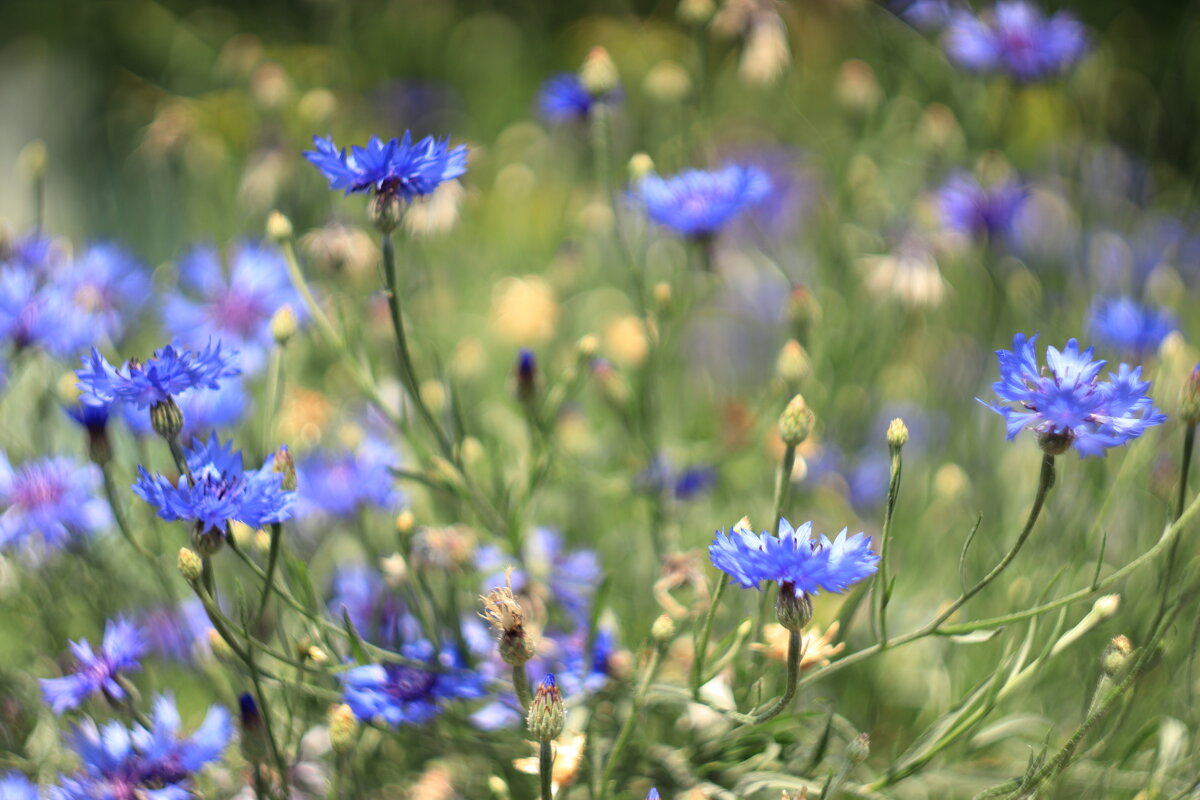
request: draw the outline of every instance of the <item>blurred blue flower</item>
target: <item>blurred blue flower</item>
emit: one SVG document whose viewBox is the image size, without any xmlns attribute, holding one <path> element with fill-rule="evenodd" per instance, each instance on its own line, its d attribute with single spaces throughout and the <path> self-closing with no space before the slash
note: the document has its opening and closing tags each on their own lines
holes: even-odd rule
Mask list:
<svg viewBox="0 0 1200 800">
<path fill-rule="evenodd" d="M 43 285 L 39 276 L 34 272 L 15 269 L 0 270 L 0 337 L 10 340 L 16 349 L 41 348 L 57 358 L 69 357 L 96 340 L 99 333 L 91 317 L 73 306 L 64 285 L 51 283 Z"/>
<path fill-rule="evenodd" d="M 244 470 L 241 451 L 233 451 L 232 441 L 222 445 L 214 432 L 207 442 L 196 439 L 185 455 L 192 478 L 181 478 L 177 485 L 161 474 L 152 475 L 139 465 L 139 477 L 132 487 L 135 494 L 154 507 L 165 521 L 196 520 L 201 530 L 223 532 L 228 521 L 235 520 L 254 528 L 289 519 L 295 493 L 281 488 L 282 475 L 273 470 L 273 455 L 257 470 Z"/>
<path fill-rule="evenodd" d="M 1089 333 L 1103 345 L 1143 357 L 1154 353 L 1165 338 L 1177 328 L 1174 316 L 1166 310 L 1141 305 L 1129 297 L 1099 298 L 1093 305 L 1089 315 Z"/>
<path fill-rule="evenodd" d="M 244 383 L 239 376 L 223 380 L 217 389 L 197 388 L 183 391 L 175 398 L 183 416 L 183 426 L 179 435 L 182 441 L 197 438 L 203 439 L 215 431 L 239 425 L 246 415 L 250 402 Z M 155 436 L 149 413 L 125 402 L 118 405 L 122 419 L 131 432 L 138 436 Z"/>
<path fill-rule="evenodd" d="M 176 605 L 155 609 L 140 616 L 140 627 L 149 651 L 176 661 L 187 662 L 207 656 L 211 651 L 209 633 L 213 628 L 201 601 L 193 595 Z"/>
<path fill-rule="evenodd" d="M 654 457 L 648 466 L 635 477 L 635 484 L 641 491 L 657 494 L 668 494 L 681 501 L 692 499 L 714 486 L 717 480 L 717 472 L 712 466 L 704 465 L 686 468 L 677 473 L 666 455 L 659 454 Z"/>
<path fill-rule="evenodd" d="M 1047 18 L 1036 5 L 1022 0 L 997 3 L 991 11 L 978 17 L 965 10 L 954 13 L 945 32 L 944 45 L 949 58 L 962 68 L 975 72 L 1003 72 L 1015 80 L 1026 82 L 1048 78 L 1064 72 L 1081 58 L 1087 47 L 1087 38 L 1082 24 L 1072 15 L 1062 12 Z"/>
<path fill-rule="evenodd" d="M 432 193 L 441 183 L 462 176 L 467 170 L 467 149 L 464 144 L 450 149 L 449 138 L 438 140 L 430 136 L 413 144 L 411 133 L 406 131 L 401 140 L 392 139 L 385 143 L 373 136 L 366 147 L 353 146 L 349 153 L 336 147 L 331 137 L 314 137 L 314 150 L 303 153 L 307 159 L 321 170 L 329 180 L 331 189 L 344 189 L 346 194 L 370 191 L 394 193 L 405 200 Z"/>
<path fill-rule="evenodd" d="M 136 315 L 152 296 L 151 280 L 145 265 L 129 251 L 116 243 L 103 242 L 92 244 L 80 259 L 72 263 L 61 280 L 64 293 L 69 299 L 70 304 L 77 312 L 86 315 L 94 327 L 93 338 L 103 337 L 115 342 L 121 338 Z"/>
<path fill-rule="evenodd" d="M 0 254 L 0 258 L 6 265 L 48 275 L 59 272 L 69 261 L 69 248 L 64 241 L 36 229 L 18 236 L 8 244 L 8 249 Z"/>
<path fill-rule="evenodd" d="M 428 663 L 430 669 L 395 663 L 365 665 L 349 670 L 340 676 L 343 686 L 344 699 L 359 719 L 395 727 L 405 724 L 421 724 L 439 715 L 443 701 L 482 697 L 485 693 L 480 677 L 464 667 L 456 653 L 448 648 L 437 654 L 432 644 L 423 640 L 402 646 L 398 652 L 407 659 Z"/>
<path fill-rule="evenodd" d="M 649 791 L 646 797 L 646 800 L 660 800 L 660 795 L 657 789 L 652 787 Z"/>
<path fill-rule="evenodd" d="M 82 761 L 82 769 L 74 775 L 63 776 L 53 795 L 56 800 L 123 800 L 135 798 L 150 800 L 188 800 L 193 797 L 191 777 L 208 763 L 218 760 L 231 737 L 232 727 L 229 713 L 221 707 L 212 706 L 198 729 L 189 737 L 180 736 L 181 721 L 173 696 L 166 694 L 155 697 L 150 730 L 138 725 L 128 729 L 114 720 L 99 728 L 93 720 L 87 718 L 74 730 L 69 742 Z"/>
<path fill-rule="evenodd" d="M 0 800 L 39 800 L 39 793 L 36 785 L 28 780 L 24 775 L 14 771 L 0 776 Z"/>
<path fill-rule="evenodd" d="M 586 120 L 595 105 L 605 103 L 611 104 L 619 102 L 621 97 L 620 90 L 606 93 L 597 97 L 592 95 L 584 86 L 578 74 L 570 72 L 564 72 L 553 75 L 542 84 L 538 92 L 536 103 L 538 113 L 546 121 L 552 123 L 561 123 Z"/>
<path fill-rule="evenodd" d="M 577 624 L 585 623 L 590 613 L 591 599 L 603 574 L 595 551 L 584 549 L 572 551 L 565 548 L 561 533 L 551 528 L 538 527 L 527 537 L 521 560 L 525 569 L 514 569 L 512 573 L 512 588 L 515 593 L 525 593 L 533 590 L 535 584 L 549 589 L 550 599 L 564 609 Z M 485 580 L 482 591 L 486 593 L 492 586 L 504 585 L 506 568 L 512 564 L 513 559 L 494 546 L 480 546 L 476 552 L 476 566 L 481 572 L 490 573 Z"/>
<path fill-rule="evenodd" d="M 68 710 L 77 708 L 90 696 L 101 693 L 115 702 L 126 699 L 127 693 L 117 679 L 119 673 L 135 671 L 141 669 L 140 660 L 147 647 L 139 627 L 127 619 L 119 618 L 107 621 L 100 651 L 96 653 L 86 639 L 69 643 L 76 660 L 75 672 L 61 677 L 40 680 L 43 696 L 54 712 L 60 715 Z"/>
<path fill-rule="evenodd" d="M 927 31 L 937 30 L 948 22 L 952 14 L 952 9 L 948 0 L 894 0 L 888 4 L 889 8 L 901 18 L 917 29 Z"/>
<path fill-rule="evenodd" d="M 0 531 L 0 549 L 23 549 L 36 556 L 43 551 L 53 551 L 106 529 L 111 523 L 111 512 L 106 502 L 94 494 L 101 483 L 100 470 L 93 464 L 78 464 L 73 458 L 61 456 L 28 461 L 14 470 L 4 453 L 0 452 Z"/>
<path fill-rule="evenodd" d="M 1140 381 L 1141 367 L 1131 368 L 1122 362 L 1117 373 L 1109 373 L 1109 380 L 1101 382 L 1098 375 L 1107 362 L 1092 360 L 1093 348 L 1080 352 L 1076 339 L 1070 339 L 1062 352 L 1051 346 L 1046 347 L 1046 369 L 1039 372 L 1034 347 L 1037 336 L 1028 339 L 1019 333 L 1014 336 L 1012 351 L 997 350 L 1001 378 L 991 386 L 1002 402 L 1009 405 L 982 403 L 1004 417 L 1010 441 L 1025 428 L 1037 433 L 1041 444 L 1048 452 L 1074 446 L 1082 456 L 1103 455 L 1106 448 L 1118 446 L 1138 437 L 1149 427 L 1162 423 L 1166 418 L 1145 394 L 1151 383 Z"/>
<path fill-rule="evenodd" d="M 1028 194 L 1027 189 L 1013 180 L 1005 180 L 984 188 L 970 173 L 960 171 L 952 175 L 938 191 L 938 200 L 943 222 L 951 230 L 971 237 L 1001 240 L 1011 235 L 1015 219 Z"/>
<path fill-rule="evenodd" d="M 167 330 L 184 346 L 193 346 L 213 338 L 237 350 L 240 356 L 239 365 L 246 374 L 255 374 L 264 365 L 266 354 L 274 343 L 271 331 L 271 319 L 275 312 L 289 305 L 301 324 L 307 319 L 306 305 L 292 286 L 283 257 L 277 248 L 243 241 L 234 247 L 229 255 L 230 271 L 225 275 L 217 249 L 207 245 L 194 247 L 180 262 L 180 282 L 183 292 L 169 295 L 162 309 L 162 319 Z"/>
<path fill-rule="evenodd" d="M 240 370 L 235 364 L 237 351 L 223 351 L 219 341 L 214 345 L 211 340 L 203 350 L 182 350 L 173 345 L 158 350 L 151 359 L 144 363 L 134 360 L 127 361 L 120 369 L 115 368 L 93 347 L 89 356 L 83 356 L 83 368 L 76 371 L 82 400 L 95 403 L 111 403 L 118 400 L 143 409 L 162 403 L 187 390 L 199 388 L 218 389 L 221 379 L 239 374 Z"/>
<path fill-rule="evenodd" d="M 886 452 L 876 448 L 872 448 L 861 454 L 857 462 L 847 477 L 850 501 L 855 510 L 861 513 L 878 507 L 885 499 L 890 479 L 890 459 Z"/>
<path fill-rule="evenodd" d="M 821 589 L 838 592 L 876 572 L 879 556 L 870 549 L 870 539 L 862 533 L 847 537 L 845 528 L 832 542 L 822 534 L 819 539 L 813 539 L 812 522 L 807 522 L 794 530 L 787 520 L 781 520 L 779 537 L 766 531 L 755 536 L 750 530 L 734 528 L 728 535 L 720 531 L 708 549 L 712 563 L 744 588 L 758 588 L 761 582 L 778 582 L 782 591 L 791 591 L 797 594 L 816 594 Z"/>
<path fill-rule="evenodd" d="M 331 596 L 327 606 L 331 616 L 340 623 L 345 613 L 363 640 L 385 647 L 392 647 L 402 641 L 415 639 L 419 634 L 419 624 L 407 613 L 406 606 L 376 571 L 364 564 L 339 564 L 331 581 Z"/>
<path fill-rule="evenodd" d="M 363 508 L 396 509 L 404 504 L 405 498 L 390 470 L 400 465 L 400 458 L 394 449 L 384 442 L 372 437 L 367 437 L 353 452 L 319 450 L 297 460 L 298 490 L 297 517 L 302 519 L 315 515 L 324 515 L 337 518 L 352 518 Z"/>
<path fill-rule="evenodd" d="M 96 436 L 103 436 L 105 432 L 111 415 L 112 407 L 108 404 L 79 401 L 73 405 L 63 407 L 69 418 L 90 434 Z"/>
<path fill-rule="evenodd" d="M 771 191 L 771 182 L 766 173 L 757 167 L 732 164 L 714 171 L 688 170 L 666 179 L 654 174 L 646 175 L 632 189 L 632 199 L 644 209 L 651 220 L 691 238 L 712 237 L 727 223 L 749 208 L 765 200 Z"/>
</svg>

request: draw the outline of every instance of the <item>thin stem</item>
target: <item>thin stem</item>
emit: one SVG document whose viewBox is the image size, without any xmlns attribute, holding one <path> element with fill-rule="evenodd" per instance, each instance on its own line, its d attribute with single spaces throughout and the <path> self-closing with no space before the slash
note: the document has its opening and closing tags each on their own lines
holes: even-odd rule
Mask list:
<svg viewBox="0 0 1200 800">
<path fill-rule="evenodd" d="M 797 693 L 801 659 L 804 649 L 802 636 L 800 630 L 789 630 L 789 638 L 787 660 L 787 675 L 784 693 L 773 706 L 753 717 L 749 724 L 761 724 L 773 718 L 785 710 Z"/>
<path fill-rule="evenodd" d="M 1188 479 L 1195 441 L 1196 425 L 1189 425 L 1186 430 L 1180 472 L 1180 478 L 1174 519 L 1178 519 L 1183 513 L 1186 499 Z"/>
<path fill-rule="evenodd" d="M 702 626 L 694 643 L 694 650 L 691 674 L 691 686 L 693 699 L 699 701 L 705 660 L 714 620 L 720 600 L 731 579 L 727 573 L 722 572 L 704 619 Z"/>
<path fill-rule="evenodd" d="M 874 591 L 874 611 L 880 643 L 886 642 L 888 637 L 886 613 L 890 589 L 888 579 L 888 560 L 894 511 L 900 487 L 902 464 L 900 447 L 892 447 L 891 451 L 890 478 L 881 536 L 879 568 L 875 578 Z"/>
<path fill-rule="evenodd" d="M 522 711 L 527 714 L 532 701 L 532 693 L 525 665 L 512 665 L 512 677 L 515 693 L 521 703 Z"/>
<path fill-rule="evenodd" d="M 553 758 L 552 743 L 548 741 L 541 741 L 539 747 L 539 775 L 541 800 L 553 800 L 552 782 Z"/>
<path fill-rule="evenodd" d="M 268 562 L 265 576 L 263 580 L 263 586 L 255 619 L 255 629 L 261 624 L 271 592 L 281 544 L 282 532 L 282 524 L 277 522 L 271 525 L 270 543 L 268 557 Z"/>
<path fill-rule="evenodd" d="M 663 647 L 656 646 L 632 701 L 632 705 L 628 714 L 610 751 L 600 778 L 599 793 L 599 800 L 603 800 L 608 796 L 611 780 L 621 755 L 631 736 L 643 709 L 648 690 L 659 669 Z"/>
<path fill-rule="evenodd" d="M 772 535 L 778 537 L 785 511 L 791 484 L 791 478 L 795 463 L 797 444 L 787 444 L 777 474 L 773 505 Z M 757 635 L 762 636 L 769 617 L 770 604 L 767 592 L 761 592 L 759 598 L 754 630 Z M 760 651 L 754 658 L 756 671 L 760 671 L 764 657 Z"/>
</svg>

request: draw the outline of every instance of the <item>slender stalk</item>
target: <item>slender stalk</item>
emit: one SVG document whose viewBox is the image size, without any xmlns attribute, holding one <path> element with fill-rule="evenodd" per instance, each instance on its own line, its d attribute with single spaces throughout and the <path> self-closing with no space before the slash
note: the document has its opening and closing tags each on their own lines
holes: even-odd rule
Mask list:
<svg viewBox="0 0 1200 800">
<path fill-rule="evenodd" d="M 787 675 L 784 693 L 770 708 L 756 715 L 750 720 L 748 724 L 761 724 L 773 718 L 785 710 L 795 696 L 797 690 L 800 671 L 800 664 L 804 648 L 801 632 L 797 630 L 790 630 L 787 659 Z"/>
<path fill-rule="evenodd" d="M 714 620 L 719 603 L 724 592 L 728 585 L 730 578 L 727 573 L 722 572 L 700 630 L 694 642 L 694 650 L 691 674 L 691 686 L 693 699 L 699 701 L 706 656 Z"/>
<path fill-rule="evenodd" d="M 784 515 L 791 486 L 791 477 L 795 463 L 797 445 L 787 444 L 777 474 L 773 505 L 772 535 L 778 537 Z M 759 596 L 754 630 L 757 635 L 762 636 L 769 617 L 770 602 L 767 592 L 762 592 Z M 757 653 L 754 660 L 757 671 L 761 669 L 763 657 L 762 653 Z"/>
<path fill-rule="evenodd" d="M 1183 513 L 1186 499 L 1188 479 L 1195 441 L 1196 425 L 1189 425 L 1186 430 L 1180 472 L 1180 477 L 1174 519 L 1177 520 Z"/>
<path fill-rule="evenodd" d="M 553 771 L 553 756 L 552 743 L 548 741 L 541 741 L 539 747 L 539 772 L 540 794 L 541 800 L 553 800 L 552 779 Z"/>
<path fill-rule="evenodd" d="M 281 544 L 282 526 L 281 522 L 271 524 L 270 543 L 267 566 L 255 621 L 255 629 L 261 624 L 272 589 Z"/>
<path fill-rule="evenodd" d="M 630 710 L 607 757 L 600 779 L 598 797 L 602 800 L 609 796 L 609 789 L 614 772 L 624 749 L 627 745 L 643 709 L 649 688 L 658 671 L 663 650 L 662 646 L 656 646 L 633 698 Z"/>
<path fill-rule="evenodd" d="M 515 693 L 521 703 L 522 711 L 527 714 L 532 701 L 532 694 L 527 672 L 524 665 L 512 665 L 512 677 Z"/>
<path fill-rule="evenodd" d="M 891 448 L 890 478 L 881 535 L 879 569 L 875 577 L 873 610 L 880 643 L 886 643 L 888 637 L 886 613 L 889 598 L 888 561 L 894 510 L 899 494 L 902 466 L 900 446 Z"/>
</svg>

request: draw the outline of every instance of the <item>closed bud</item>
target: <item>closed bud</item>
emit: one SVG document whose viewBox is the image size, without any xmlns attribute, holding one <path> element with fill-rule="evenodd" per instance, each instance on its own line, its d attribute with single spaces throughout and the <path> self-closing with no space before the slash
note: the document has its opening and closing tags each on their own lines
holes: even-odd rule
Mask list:
<svg viewBox="0 0 1200 800">
<path fill-rule="evenodd" d="M 248 693 L 244 693 L 239 696 L 239 716 L 241 732 L 240 743 L 243 756 L 250 764 L 261 764 L 267 760 L 267 746 L 266 733 L 261 715 L 253 697 Z"/>
<path fill-rule="evenodd" d="M 575 349 L 577 357 L 584 360 L 589 360 L 595 356 L 599 349 L 599 338 L 594 334 L 586 334 L 577 341 Z"/>
<path fill-rule="evenodd" d="M 344 753 L 353 748 L 358 733 L 359 723 L 350 706 L 346 704 L 341 704 L 332 709 L 329 716 L 328 730 L 331 747 L 337 752 Z"/>
<path fill-rule="evenodd" d="M 585 89 L 594 97 L 599 97 L 615 90 L 619 85 L 619 75 L 615 64 L 605 48 L 598 46 L 590 50 L 579 71 L 580 80 Z"/>
<path fill-rule="evenodd" d="M 213 628 L 208 628 L 207 632 L 210 648 L 215 658 L 224 661 L 231 661 L 235 659 L 235 654 L 227 641 L 222 637 L 218 631 Z"/>
<path fill-rule="evenodd" d="M 385 190 L 374 195 L 370 204 L 369 215 L 371 223 L 380 233 L 389 234 L 395 230 L 402 220 L 405 209 L 403 200 L 395 191 Z"/>
<path fill-rule="evenodd" d="M 802 342 L 806 340 L 809 332 L 815 325 L 819 323 L 822 315 L 820 307 L 814 295 L 805 287 L 797 284 L 790 292 L 788 303 L 788 314 L 793 330 L 794 338 Z"/>
<path fill-rule="evenodd" d="M 899 418 L 894 418 L 890 423 L 887 429 L 886 437 L 889 448 L 893 450 L 897 450 L 903 447 L 907 443 L 909 436 L 909 432 L 905 423 Z"/>
<path fill-rule="evenodd" d="M 178 558 L 178 569 L 183 578 L 190 584 L 194 584 L 200 581 L 202 574 L 202 561 L 198 554 L 189 548 L 184 547 L 179 549 Z"/>
<path fill-rule="evenodd" d="M 39 179 L 44 175 L 48 159 L 48 152 L 45 143 L 40 139 L 36 139 L 26 144 L 17 155 L 18 166 L 30 177 L 34 179 Z"/>
<path fill-rule="evenodd" d="M 785 444 L 791 447 L 795 447 L 807 439 L 814 422 L 814 416 L 808 408 L 802 395 L 798 394 L 793 397 L 779 418 L 778 427 L 780 437 Z"/>
<path fill-rule="evenodd" d="M 519 401 L 527 407 L 531 407 L 537 402 L 539 377 L 536 357 L 532 350 L 524 347 L 519 353 L 515 370 L 516 386 L 516 394 Z"/>
<path fill-rule="evenodd" d="M 281 243 L 291 237 L 293 233 L 293 227 L 291 221 L 283 214 L 277 210 L 270 212 L 266 222 L 266 234 L 268 238 L 277 243 Z"/>
<path fill-rule="evenodd" d="M 411 510 L 405 509 L 397 514 L 395 524 L 397 532 L 403 535 L 413 532 L 415 524 L 415 516 Z"/>
<path fill-rule="evenodd" d="M 714 0 L 681 0 L 676 10 L 678 18 L 686 24 L 698 26 L 706 24 L 712 17 L 716 11 Z"/>
<path fill-rule="evenodd" d="M 1073 441 L 1073 436 L 1070 431 L 1060 432 L 1047 431 L 1038 434 L 1038 443 L 1045 454 L 1055 456 L 1062 455 L 1070 449 Z"/>
<path fill-rule="evenodd" d="M 1106 648 L 1102 656 L 1101 664 L 1104 674 L 1113 679 L 1123 673 L 1130 663 L 1133 655 L 1133 647 L 1129 639 L 1123 635 L 1115 636 Z"/>
<path fill-rule="evenodd" d="M 849 761 L 854 764 L 860 764 L 868 759 L 870 752 L 869 734 L 861 733 L 848 744 L 846 754 Z"/>
<path fill-rule="evenodd" d="M 867 112 L 873 110 L 879 103 L 882 98 L 882 93 L 872 68 L 866 62 L 856 59 L 851 59 L 842 64 L 837 77 L 836 86 L 837 99 L 846 109 L 856 112 Z"/>
<path fill-rule="evenodd" d="M 408 568 L 407 563 L 403 555 L 398 552 L 380 559 L 380 568 L 386 582 L 391 588 L 396 588 L 404 584 L 408 578 Z"/>
<path fill-rule="evenodd" d="M 798 632 L 804 629 L 812 619 L 813 609 L 810 596 L 804 592 L 798 592 L 791 583 L 785 582 L 781 584 L 776 603 L 776 612 L 778 623 L 788 630 Z"/>
<path fill-rule="evenodd" d="M 796 386 L 807 378 L 811 370 L 811 364 L 805 349 L 796 339 L 790 339 L 782 348 L 776 360 L 776 375 L 789 386 Z"/>
<path fill-rule="evenodd" d="M 282 475 L 281 486 L 285 491 L 295 491 L 297 487 L 297 474 L 294 459 L 288 447 L 284 444 L 276 451 L 273 461 L 273 471 Z"/>
<path fill-rule="evenodd" d="M 1200 425 L 1200 364 L 1197 364 L 1185 381 L 1181 392 L 1180 407 L 1180 416 L 1187 425 Z"/>
<path fill-rule="evenodd" d="M 647 175 L 652 174 L 655 170 L 655 166 L 651 157 L 644 152 L 638 152 L 631 157 L 628 166 L 628 170 L 630 178 L 634 183 Z"/>
<path fill-rule="evenodd" d="M 217 529 L 208 527 L 204 522 L 198 520 L 193 527 L 191 538 L 192 547 L 202 556 L 211 557 L 220 551 L 224 543 L 224 532 Z"/>
<path fill-rule="evenodd" d="M 658 617 L 653 624 L 651 630 L 651 637 L 658 644 L 663 645 L 669 642 L 674 636 L 676 629 L 675 623 L 669 615 L 663 614 Z"/>
<path fill-rule="evenodd" d="M 1101 597 L 1096 600 L 1093 605 L 1093 612 L 1102 619 L 1106 619 L 1110 618 L 1116 614 L 1119 608 L 1121 598 L 1119 594 L 1109 594 Z"/>
<path fill-rule="evenodd" d="M 161 437 L 169 442 L 177 439 L 183 427 L 184 421 L 183 413 L 173 398 L 169 396 L 166 400 L 155 403 L 150 409 L 150 419 L 153 430 Z"/>
<path fill-rule="evenodd" d="M 298 320 L 295 312 L 290 305 L 285 304 L 272 315 L 270 326 L 270 332 L 275 342 L 281 346 L 286 345 L 295 334 L 298 328 Z"/>
<path fill-rule="evenodd" d="M 670 309 L 672 302 L 672 291 L 669 283 L 663 282 L 657 282 L 653 288 L 653 297 L 656 308 L 662 313 Z"/>
<path fill-rule="evenodd" d="M 540 742 L 551 742 L 561 734 L 565 725 L 565 708 L 561 694 L 553 675 L 548 673 L 539 685 L 527 715 L 527 728 L 534 739 Z"/>
<path fill-rule="evenodd" d="M 328 661 L 329 657 L 327 652 L 319 646 L 313 645 L 308 648 L 305 652 L 305 657 L 310 661 L 316 664 L 322 664 Z"/>
</svg>

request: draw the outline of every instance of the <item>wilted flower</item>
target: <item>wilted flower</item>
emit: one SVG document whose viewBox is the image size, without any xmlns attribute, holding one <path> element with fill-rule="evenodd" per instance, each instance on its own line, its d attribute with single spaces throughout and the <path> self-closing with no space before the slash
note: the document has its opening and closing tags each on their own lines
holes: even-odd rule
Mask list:
<svg viewBox="0 0 1200 800">
<path fill-rule="evenodd" d="M 1140 381 L 1141 368 L 1121 364 L 1117 373 L 1109 373 L 1109 380 L 1101 382 L 1098 377 L 1106 361 L 1092 361 L 1093 349 L 1089 348 L 1081 353 L 1076 339 L 1070 339 L 1062 352 L 1050 345 L 1046 350 L 1046 369 L 1039 370 L 1034 349 L 1037 336 L 1028 339 L 1019 333 L 1014 336 L 1012 351 L 997 350 L 1001 378 L 991 386 L 1003 404 L 992 405 L 981 402 L 1005 418 L 1009 440 L 1026 428 L 1036 433 L 1042 446 L 1048 453 L 1057 454 L 1072 446 L 1083 456 L 1104 454 L 1105 449 L 1121 445 L 1140 436 L 1148 427 L 1162 423 L 1166 418 L 1145 394 L 1151 383 Z"/>
<path fill-rule="evenodd" d="M 945 33 L 944 46 L 951 60 L 963 68 L 976 72 L 1002 72 L 1019 81 L 1035 81 L 1059 74 L 1074 64 L 1086 50 L 1087 40 L 1083 25 L 1073 16 L 1063 11 L 1047 18 L 1034 3 L 1017 0 L 1013 2 L 1000 2 L 989 12 L 976 16 L 966 11 L 957 12 L 952 16 Z"/>
<path fill-rule="evenodd" d="M 106 529 L 111 523 L 111 513 L 107 503 L 94 494 L 101 481 L 100 471 L 96 466 L 79 464 L 69 457 L 51 457 L 29 461 L 14 469 L 4 454 L 0 452 L 0 530 L 0 549 L 24 549 L 33 554 L 55 550 Z"/>
<path fill-rule="evenodd" d="M 126 699 L 127 693 L 118 680 L 118 673 L 140 670 L 140 658 L 147 647 L 138 627 L 128 620 L 119 618 L 107 622 L 100 652 L 94 651 L 86 639 L 69 643 L 76 660 L 75 672 L 62 677 L 40 680 L 44 698 L 56 715 L 78 707 L 91 695 L 102 693 L 114 702 Z"/>
<path fill-rule="evenodd" d="M 810 521 L 795 529 L 785 520 L 781 520 L 778 537 L 766 531 L 757 535 L 746 529 L 735 529 L 729 534 L 719 533 L 708 549 L 713 565 L 726 573 L 744 588 L 759 588 L 761 582 L 779 582 L 782 591 L 792 591 L 797 597 L 803 594 L 815 594 L 821 589 L 838 592 L 876 572 L 879 556 L 870 549 L 870 540 L 862 533 L 847 537 L 845 528 L 832 542 L 824 534 L 815 540 Z"/>
<path fill-rule="evenodd" d="M 1089 317 L 1089 330 L 1092 336 L 1108 347 L 1140 356 L 1145 356 L 1154 353 L 1162 342 L 1176 327 L 1176 322 L 1172 314 L 1164 310 L 1141 305 L 1129 297 L 1097 299 L 1093 305 Z"/>
<path fill-rule="evenodd" d="M 714 171 L 688 170 L 666 179 L 654 174 L 646 175 L 634 187 L 632 193 L 634 201 L 643 207 L 652 221 L 692 238 L 712 237 L 727 223 L 747 209 L 764 200 L 771 190 L 771 183 L 765 172 L 756 167 L 732 164 Z"/>
<path fill-rule="evenodd" d="M 305 152 L 306 158 L 321 170 L 329 180 L 331 189 L 344 189 L 346 194 L 372 191 L 394 195 L 406 201 L 420 195 L 430 194 L 443 182 L 459 177 L 467 171 L 467 149 L 464 144 L 451 149 L 448 138 L 440 140 L 428 136 L 413 144 L 411 132 L 406 131 L 402 139 L 391 139 L 385 143 L 377 137 L 372 137 L 366 147 L 353 146 L 348 154 L 344 149 L 338 150 L 331 137 L 314 137 L 315 150 Z"/>
<path fill-rule="evenodd" d="M 802 671 L 817 666 L 828 666 L 830 659 L 843 651 L 845 647 L 845 642 L 835 642 L 840 626 L 835 620 L 822 632 L 815 631 L 802 633 L 802 652 L 800 667 Z M 782 624 L 770 623 L 763 627 L 764 643 L 751 643 L 751 649 L 762 651 L 774 661 L 786 662 L 790 633 Z"/>
</svg>

